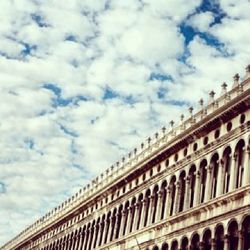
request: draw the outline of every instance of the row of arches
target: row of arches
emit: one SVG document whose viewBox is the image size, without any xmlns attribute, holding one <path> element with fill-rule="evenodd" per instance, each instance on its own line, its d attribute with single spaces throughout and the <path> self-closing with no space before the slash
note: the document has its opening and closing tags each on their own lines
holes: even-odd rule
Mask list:
<svg viewBox="0 0 250 250">
<path fill-rule="evenodd" d="M 76 249 L 84 249 L 86 250 L 95 249 L 112 241 L 135 231 L 143 228 L 181 212 L 187 210 L 212 199 L 249 183 L 250 181 L 249 172 L 249 154 L 246 149 L 246 141 L 242 138 L 236 143 L 235 147 L 228 145 L 221 151 L 212 153 L 210 157 L 204 158 L 197 163 L 191 164 L 188 169 L 181 170 L 178 175 L 176 174 L 164 180 L 132 198 L 99 217 L 91 221 L 60 239 L 44 247 L 44 250 L 52 250 L 63 249 L 67 250 Z"/>
<path fill-rule="evenodd" d="M 161 244 L 156 245 L 151 248 L 146 248 L 146 250 L 250 250 L 250 217 L 248 214 L 244 219 L 240 226 L 236 220 L 231 220 L 226 229 L 223 224 L 217 224 L 213 231 L 209 228 L 205 228 L 201 234 L 197 232 L 193 232 L 189 237 L 185 235 L 179 240 L 173 239 L 170 243 L 164 242 Z"/>
</svg>

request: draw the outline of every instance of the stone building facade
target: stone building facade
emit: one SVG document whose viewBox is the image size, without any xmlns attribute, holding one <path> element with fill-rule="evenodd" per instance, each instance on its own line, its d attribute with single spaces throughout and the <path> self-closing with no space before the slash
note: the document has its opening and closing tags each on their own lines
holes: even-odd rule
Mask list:
<svg viewBox="0 0 250 250">
<path fill-rule="evenodd" d="M 131 152 L 119 162 L 112 166 L 72 197 L 37 221 L 0 249 L 5 250 L 89 250 L 93 249 L 108 250 L 136 249 L 147 250 L 196 250 L 200 249 L 209 250 L 250 250 L 250 91 L 250 66 L 248 66 L 243 81 L 239 81 L 239 75 L 235 75 L 232 90 L 227 90 L 226 83 L 222 85 L 221 97 L 215 98 L 215 93 L 211 90 L 209 103 L 205 105 L 200 99 L 200 109 L 195 115 L 190 107 L 188 120 L 181 117 L 180 125 L 176 126 L 171 121 L 171 127 L 169 131 L 164 128 Z"/>
</svg>

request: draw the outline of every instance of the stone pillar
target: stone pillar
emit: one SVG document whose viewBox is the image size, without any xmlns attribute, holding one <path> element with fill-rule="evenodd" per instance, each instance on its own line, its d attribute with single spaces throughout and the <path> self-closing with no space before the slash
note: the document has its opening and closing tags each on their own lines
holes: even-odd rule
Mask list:
<svg viewBox="0 0 250 250">
<path fill-rule="evenodd" d="M 93 249 L 91 247 L 93 242 L 94 230 L 94 226 L 92 226 L 89 231 L 90 232 L 89 235 L 89 241 L 87 245 L 87 249 Z"/>
<path fill-rule="evenodd" d="M 128 235 L 130 233 L 130 229 L 132 220 L 132 209 L 133 209 L 131 204 L 130 208 L 129 206 L 127 212 L 127 217 L 126 230 L 125 235 Z"/>
<path fill-rule="evenodd" d="M 155 207 L 154 206 L 154 201 L 155 195 L 151 195 L 149 200 L 149 204 L 148 217 L 147 225 L 151 225 L 152 223 L 153 215 Z"/>
<path fill-rule="evenodd" d="M 103 229 L 102 236 L 100 244 L 101 245 L 105 244 L 105 240 L 107 231 L 108 224 L 107 223 L 108 221 L 106 217 L 103 222 L 104 225 Z"/>
<path fill-rule="evenodd" d="M 216 250 L 216 243 L 215 239 L 211 239 L 211 250 Z M 218 250 L 219 250 L 219 249 L 218 248 Z"/>
<path fill-rule="evenodd" d="M 199 250 L 204 250 L 204 242 L 201 241 L 199 244 Z"/>
<path fill-rule="evenodd" d="M 105 231 L 101 229 L 105 229 L 102 227 L 104 226 L 104 222 L 100 221 L 99 228 L 99 232 L 97 236 L 96 247 L 100 246 L 98 245 L 102 243 L 99 242 L 101 241 L 101 237 L 103 237 L 103 232 Z M 81 250 L 80 248 L 79 250 Z"/>
<path fill-rule="evenodd" d="M 83 249 L 86 249 L 87 250 L 87 248 L 90 236 L 90 228 L 87 228 L 86 231 L 85 240 L 84 241 L 84 245 Z"/>
<path fill-rule="evenodd" d="M 82 230 L 79 237 L 79 242 L 77 250 L 81 250 L 82 249 L 83 235 L 83 228 Z"/>
<path fill-rule="evenodd" d="M 225 235 L 224 240 L 224 250 L 229 250 L 230 245 L 229 244 L 229 240 L 228 235 Z"/>
<path fill-rule="evenodd" d="M 175 196 L 174 201 L 171 202 L 174 202 L 173 213 L 173 215 L 177 213 L 178 213 L 180 202 L 180 184 L 178 181 L 176 185 Z"/>
<path fill-rule="evenodd" d="M 166 207 L 164 215 L 164 219 L 168 218 L 170 214 L 171 203 L 171 199 L 170 194 L 171 196 L 171 190 L 170 186 L 167 187 L 166 202 Z"/>
<path fill-rule="evenodd" d="M 118 209 L 116 214 L 115 218 L 116 216 L 114 230 L 113 235 L 113 239 L 116 239 L 116 235 L 120 232 L 118 232 L 119 226 L 118 228 L 119 224 L 119 212 Z"/>
<path fill-rule="evenodd" d="M 229 191 L 231 191 L 235 189 L 236 180 L 236 176 L 237 162 L 237 156 L 235 153 L 233 156 L 233 160 L 231 164 L 230 173 L 229 189 Z"/>
<path fill-rule="evenodd" d="M 243 179 L 243 183 L 242 185 L 244 186 L 249 184 L 250 182 L 250 144 L 248 144 L 247 149 L 244 156 L 244 164 Z"/>
<path fill-rule="evenodd" d="M 162 190 L 159 190 L 158 194 L 158 198 L 157 207 L 156 206 L 157 210 L 156 213 L 156 217 L 155 221 L 157 222 L 161 220 L 161 215 L 163 207 L 163 194 Z"/>
<path fill-rule="evenodd" d="M 195 181 L 194 194 L 194 198 L 193 205 L 194 207 L 198 205 L 200 202 L 200 191 L 201 187 L 200 182 L 200 172 L 198 171 L 196 171 L 195 178 L 196 178 Z"/>
<path fill-rule="evenodd" d="M 212 184 L 211 186 L 212 181 L 212 177 L 211 175 L 212 169 L 210 165 L 209 164 L 206 168 L 207 170 L 207 174 L 205 190 L 205 195 L 204 202 L 206 202 L 211 198 Z"/>
<path fill-rule="evenodd" d="M 190 178 L 188 175 L 186 178 L 186 183 L 185 181 L 186 185 L 185 190 L 184 205 L 183 209 L 184 211 L 188 209 L 190 205 L 190 191 L 191 193 L 190 186 Z"/>
<path fill-rule="evenodd" d="M 121 212 L 122 214 L 120 227 L 119 236 L 120 237 L 124 236 L 123 235 L 125 224 L 125 218 L 126 212 L 127 211 L 123 210 Z"/>
<path fill-rule="evenodd" d="M 135 205 L 134 219 L 133 223 L 132 232 L 133 232 L 137 230 L 137 226 L 139 221 L 139 215 L 140 217 L 139 212 L 139 205 L 137 202 Z"/>
<path fill-rule="evenodd" d="M 144 226 L 145 219 L 146 213 L 146 206 L 147 202 L 146 199 L 143 199 L 142 204 L 142 209 L 140 222 L 139 229 L 143 228 Z"/>
<path fill-rule="evenodd" d="M 222 178 L 223 174 L 224 163 L 222 159 L 220 161 L 219 159 L 218 172 L 217 186 L 216 193 L 216 197 L 220 196 L 223 192 L 223 190 L 224 178 Z"/>
<path fill-rule="evenodd" d="M 244 249 L 243 234 L 244 233 L 240 230 L 239 232 L 238 230 L 238 238 L 239 240 L 238 245 L 238 249 Z"/>
<path fill-rule="evenodd" d="M 112 226 L 114 218 L 112 215 L 113 214 L 111 214 L 109 222 L 109 225 L 107 233 L 107 242 L 108 244 L 111 240 L 111 236 L 113 228 L 113 224 Z"/>
<path fill-rule="evenodd" d="M 90 245 L 90 248 L 88 249 L 93 249 L 94 247 L 94 245 L 97 233 L 97 229 L 98 229 L 97 225 L 94 225 L 92 232 L 93 235 L 92 238 Z"/>
</svg>

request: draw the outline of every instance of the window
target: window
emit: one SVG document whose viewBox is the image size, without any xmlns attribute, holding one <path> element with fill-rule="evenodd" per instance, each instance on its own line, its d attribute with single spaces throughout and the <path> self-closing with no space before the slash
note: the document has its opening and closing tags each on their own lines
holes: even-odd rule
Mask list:
<svg viewBox="0 0 250 250">
<path fill-rule="evenodd" d="M 230 132 L 232 128 L 232 122 L 228 122 L 227 125 L 227 132 Z"/>
<path fill-rule="evenodd" d="M 175 154 L 174 159 L 176 163 L 178 160 L 178 154 Z"/>
<path fill-rule="evenodd" d="M 219 138 L 220 134 L 220 131 L 221 130 L 217 129 L 214 134 L 214 138 L 216 139 Z"/>
<path fill-rule="evenodd" d="M 194 143 L 193 148 L 194 153 L 198 148 L 198 144 L 196 143 Z"/>
<path fill-rule="evenodd" d="M 240 124 L 243 124 L 245 121 L 245 117 L 246 119 L 245 114 L 242 114 L 240 117 Z"/>
<path fill-rule="evenodd" d="M 208 144 L 208 137 L 206 136 L 203 141 L 203 144 L 206 145 Z"/>
</svg>

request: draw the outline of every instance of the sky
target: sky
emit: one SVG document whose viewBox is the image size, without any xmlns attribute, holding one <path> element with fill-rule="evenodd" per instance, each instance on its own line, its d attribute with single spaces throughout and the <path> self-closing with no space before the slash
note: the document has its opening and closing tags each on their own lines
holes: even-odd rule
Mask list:
<svg viewBox="0 0 250 250">
<path fill-rule="evenodd" d="M 193 106 L 196 112 L 199 108 L 198 102 L 201 97 L 206 101 L 211 90 L 220 96 L 222 82 L 228 83 L 228 90 L 232 87 L 232 77 L 236 72 L 244 79 L 245 68 L 250 62 L 250 0 L 114 0 L 0 0 L 0 245 L 4 244 L 36 220 L 71 196 L 105 170 L 163 127 L 169 128 L 169 123 L 172 119 L 178 125 L 182 113 L 188 118 L 188 107 Z"/>
</svg>

